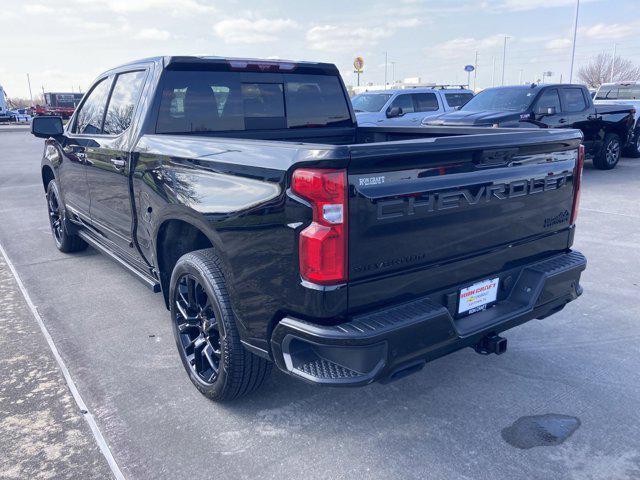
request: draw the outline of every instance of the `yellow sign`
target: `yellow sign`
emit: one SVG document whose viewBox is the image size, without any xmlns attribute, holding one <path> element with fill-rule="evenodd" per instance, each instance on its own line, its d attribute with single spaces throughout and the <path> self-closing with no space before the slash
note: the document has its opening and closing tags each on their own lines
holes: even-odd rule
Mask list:
<svg viewBox="0 0 640 480">
<path fill-rule="evenodd" d="M 364 59 L 360 56 L 359 56 L 354 59 L 353 65 L 357 73 L 361 73 L 363 71 L 364 63 Z"/>
</svg>

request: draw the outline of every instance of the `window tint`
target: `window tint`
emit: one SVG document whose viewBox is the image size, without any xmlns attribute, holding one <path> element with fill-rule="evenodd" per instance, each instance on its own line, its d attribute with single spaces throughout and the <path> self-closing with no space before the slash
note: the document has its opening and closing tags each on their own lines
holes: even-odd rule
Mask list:
<svg viewBox="0 0 640 480">
<path fill-rule="evenodd" d="M 89 94 L 78 113 L 74 133 L 89 134 L 97 134 L 101 133 L 102 122 L 105 106 L 111 83 L 111 79 L 109 78 L 100 81 Z"/>
<path fill-rule="evenodd" d="M 409 113 L 413 113 L 414 111 L 413 101 L 410 94 L 401 94 L 396 97 L 393 101 L 389 108 L 398 107 L 402 109 L 403 114 Z"/>
<path fill-rule="evenodd" d="M 559 95 L 557 89 L 551 89 L 544 91 L 537 103 L 535 112 L 538 114 L 547 114 L 548 108 L 553 107 L 555 108 L 556 112 L 561 112 L 561 107 Z"/>
<path fill-rule="evenodd" d="M 338 78 L 334 76 L 306 75 L 285 75 L 287 114 L 288 127 L 292 128 L 340 125 L 347 125 L 351 123 L 351 119 L 347 102 Z"/>
<path fill-rule="evenodd" d="M 563 91 L 565 110 L 567 112 L 576 112 L 584 110 L 587 106 L 582 90 L 583 89 L 577 88 L 564 88 Z"/>
<path fill-rule="evenodd" d="M 330 76 L 290 74 L 266 77 L 270 83 L 246 81 L 247 76 L 234 72 L 186 71 L 167 71 L 164 76 L 162 96 L 156 129 L 158 133 L 215 132 L 230 131 L 294 128 L 321 126 L 347 126 L 352 124 L 347 102 L 337 77 Z M 259 73 L 252 78 L 262 78 Z"/>
<path fill-rule="evenodd" d="M 537 93 L 537 90 L 526 87 L 497 87 L 483 90 L 467 102 L 461 109 L 464 111 L 483 111 L 488 110 L 505 111 L 525 111 L 531 104 Z"/>
<path fill-rule="evenodd" d="M 129 72 L 118 75 L 110 98 L 103 128 L 103 133 L 117 135 L 129 128 L 132 118 L 134 109 L 142 88 L 145 75 L 145 71 L 137 71 L 135 72 Z"/>
<path fill-rule="evenodd" d="M 457 107 L 462 106 L 468 102 L 474 96 L 473 93 L 446 93 L 445 96 L 447 102 L 450 107 Z"/>
<path fill-rule="evenodd" d="M 420 93 L 416 94 L 412 94 L 413 99 L 416 112 L 437 111 L 439 107 L 438 101 L 434 93 Z"/>
</svg>

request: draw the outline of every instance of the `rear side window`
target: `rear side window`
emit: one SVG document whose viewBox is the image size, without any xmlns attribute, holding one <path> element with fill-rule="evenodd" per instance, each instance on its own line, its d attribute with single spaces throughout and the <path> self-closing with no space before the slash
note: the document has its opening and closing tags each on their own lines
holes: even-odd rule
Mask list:
<svg viewBox="0 0 640 480">
<path fill-rule="evenodd" d="M 583 94 L 582 89 L 578 88 L 564 88 L 562 90 L 564 98 L 564 104 L 565 106 L 564 111 L 569 112 L 578 112 L 584 110 L 587 106 L 586 101 Z"/>
<path fill-rule="evenodd" d="M 265 76 L 265 81 L 247 81 L 247 77 L 235 72 L 190 71 L 165 71 L 162 95 L 156 129 L 157 133 L 223 132 L 249 130 L 262 130 L 324 126 L 351 126 L 352 122 L 346 99 L 337 77 L 330 76 L 285 74 Z M 262 75 L 258 74 L 251 77 L 259 79 Z"/>
<path fill-rule="evenodd" d="M 412 94 L 414 102 L 414 106 L 415 112 L 438 111 L 439 107 L 438 101 L 436 95 L 433 93 L 420 93 L 416 94 Z"/>
<path fill-rule="evenodd" d="M 624 100 L 635 100 L 640 99 L 640 85 L 621 85 L 618 90 L 617 99 Z"/>
<path fill-rule="evenodd" d="M 462 106 L 468 102 L 473 97 L 473 93 L 446 93 L 445 96 L 447 103 L 450 107 L 458 107 Z"/>
<path fill-rule="evenodd" d="M 103 128 L 103 133 L 115 135 L 122 133 L 129 128 L 133 115 L 134 109 L 142 89 L 145 76 L 145 71 L 137 71 L 119 74 L 116 78 L 116 82 L 110 98 Z"/>
<path fill-rule="evenodd" d="M 410 113 L 414 113 L 414 107 L 412 97 L 410 94 L 401 94 L 396 97 L 393 101 L 389 108 L 398 107 L 402 109 L 402 114 Z"/>
<path fill-rule="evenodd" d="M 105 78 L 98 83 L 92 90 L 78 112 L 74 133 L 83 134 L 100 134 L 102 129 L 102 122 L 107 98 L 111 83 L 111 78 Z"/>
</svg>

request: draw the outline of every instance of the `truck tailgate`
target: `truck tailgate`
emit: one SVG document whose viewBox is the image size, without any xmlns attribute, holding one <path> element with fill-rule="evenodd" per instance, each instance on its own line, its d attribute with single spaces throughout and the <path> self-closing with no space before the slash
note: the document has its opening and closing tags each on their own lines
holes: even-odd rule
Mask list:
<svg viewBox="0 0 640 480">
<path fill-rule="evenodd" d="M 570 217 L 572 212 L 574 175 L 581 137 L 579 132 L 562 136 L 540 131 L 516 134 L 510 133 L 438 138 L 432 140 L 352 146 L 348 175 L 350 189 L 349 212 L 349 309 L 353 310 L 427 294 L 434 289 L 488 278 L 491 274 L 533 259 L 541 258 L 567 250 L 571 241 Z"/>
</svg>

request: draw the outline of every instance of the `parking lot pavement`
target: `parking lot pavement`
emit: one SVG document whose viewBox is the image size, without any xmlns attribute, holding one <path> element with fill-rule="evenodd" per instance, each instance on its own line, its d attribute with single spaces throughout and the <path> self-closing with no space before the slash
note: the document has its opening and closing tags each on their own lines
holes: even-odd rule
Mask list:
<svg viewBox="0 0 640 480">
<path fill-rule="evenodd" d="M 257 394 L 234 404 L 218 405 L 201 396 L 187 379 L 175 350 L 167 314 L 160 296 L 152 293 L 115 263 L 91 250 L 78 255 L 63 255 L 55 249 L 48 227 L 39 170 L 42 143 L 23 132 L 0 133 L 0 242 L 9 254 L 123 473 L 129 478 L 307 478 L 562 479 L 627 479 L 640 478 L 640 321 L 640 214 L 637 207 L 640 184 L 640 160 L 624 159 L 614 171 L 597 171 L 587 164 L 575 248 L 586 254 L 590 264 L 583 276 L 584 295 L 555 316 L 508 331 L 509 351 L 501 356 L 482 357 L 467 349 L 433 362 L 417 374 L 388 385 L 374 385 L 360 389 L 317 388 L 276 373 Z M 577 418 L 579 427 L 564 443 L 521 450 L 504 441 L 501 432 L 524 416 L 558 414 Z M 2 328 L 2 339 L 11 333 Z"/>
<path fill-rule="evenodd" d="M 0 255 L 0 352 L 0 452 L 0 479 L 13 479 L 68 478 L 99 479 L 108 478 L 111 474 L 105 458 L 101 455 L 89 428 L 71 395 L 51 351 L 14 278 L 2 255 Z"/>
</svg>

